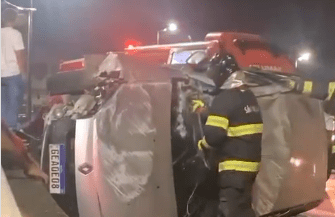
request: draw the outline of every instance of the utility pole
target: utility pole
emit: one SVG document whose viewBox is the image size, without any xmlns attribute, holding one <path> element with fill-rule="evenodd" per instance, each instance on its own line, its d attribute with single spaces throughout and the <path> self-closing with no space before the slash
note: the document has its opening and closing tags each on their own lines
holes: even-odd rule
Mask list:
<svg viewBox="0 0 335 217">
<path fill-rule="evenodd" d="M 28 36 L 27 55 L 27 73 L 28 77 L 27 98 L 27 121 L 30 121 L 31 119 L 32 107 L 32 97 L 31 78 L 31 63 L 30 65 L 31 53 L 32 35 L 32 30 L 33 32 L 32 25 L 32 21 L 33 23 L 32 16 L 33 11 L 29 9 L 28 14 L 29 12 L 28 21 Z M 33 8 L 33 0 L 30 0 L 30 7 Z"/>
</svg>

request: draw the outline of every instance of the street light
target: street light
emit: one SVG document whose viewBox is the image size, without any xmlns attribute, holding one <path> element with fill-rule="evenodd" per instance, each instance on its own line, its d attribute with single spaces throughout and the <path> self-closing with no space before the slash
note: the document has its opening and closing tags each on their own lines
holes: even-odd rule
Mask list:
<svg viewBox="0 0 335 217">
<path fill-rule="evenodd" d="M 170 23 L 168 27 L 168 30 L 172 32 L 176 31 L 178 28 L 177 24 L 175 23 Z"/>
<path fill-rule="evenodd" d="M 308 61 L 310 59 L 311 53 L 307 52 L 308 53 L 303 53 L 301 56 L 296 59 L 295 64 L 295 68 L 299 67 L 298 66 L 298 61 Z"/>
<path fill-rule="evenodd" d="M 168 31 L 170 32 L 174 32 L 178 30 L 178 28 L 177 24 L 172 22 L 173 23 L 169 23 L 168 26 L 169 27 L 167 27 L 162 30 L 157 31 L 157 44 L 159 44 L 160 34 L 160 32 L 164 32 Z"/>
</svg>

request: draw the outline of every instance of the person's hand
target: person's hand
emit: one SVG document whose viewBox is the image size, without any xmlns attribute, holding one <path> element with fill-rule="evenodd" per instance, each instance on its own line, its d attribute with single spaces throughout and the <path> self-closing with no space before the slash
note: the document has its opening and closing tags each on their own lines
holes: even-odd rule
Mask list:
<svg viewBox="0 0 335 217">
<path fill-rule="evenodd" d="M 201 100 L 192 100 L 192 112 L 199 113 L 201 113 L 205 111 L 206 110 L 205 103 Z"/>
<path fill-rule="evenodd" d="M 22 81 L 26 83 L 28 82 L 28 75 L 25 73 L 21 73 Z"/>
<path fill-rule="evenodd" d="M 205 137 L 204 138 L 198 141 L 198 149 L 202 151 L 206 151 L 210 149 L 212 149 L 212 147 L 206 142 Z"/>
<path fill-rule="evenodd" d="M 24 158 L 25 161 L 24 166 L 24 174 L 29 178 L 40 180 L 45 184 L 49 183 L 48 182 L 48 175 L 41 170 L 39 165 L 36 161 L 29 153 L 25 153 Z"/>
</svg>

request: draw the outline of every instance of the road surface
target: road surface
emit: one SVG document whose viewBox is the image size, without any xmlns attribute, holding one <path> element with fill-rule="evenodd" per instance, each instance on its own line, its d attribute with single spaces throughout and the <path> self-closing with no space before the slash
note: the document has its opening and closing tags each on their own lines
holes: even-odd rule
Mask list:
<svg viewBox="0 0 335 217">
<path fill-rule="evenodd" d="M 22 170 L 7 170 L 6 173 L 8 180 L 10 186 L 15 198 L 17 204 L 23 216 L 24 217 L 67 217 L 67 216 L 56 203 L 48 193 L 44 185 L 39 181 L 32 180 L 25 177 Z M 316 208 L 308 212 L 298 215 L 300 217 L 335 217 L 335 175 L 332 175 L 330 179 L 328 180 L 326 189 L 327 193 L 327 197 L 322 204 Z"/>
<path fill-rule="evenodd" d="M 6 170 L 5 172 L 7 176 L 8 182 L 13 193 L 18 207 L 23 217 L 68 217 L 56 203 L 47 191 L 46 187 L 39 181 L 28 179 L 24 175 L 22 170 Z"/>
</svg>

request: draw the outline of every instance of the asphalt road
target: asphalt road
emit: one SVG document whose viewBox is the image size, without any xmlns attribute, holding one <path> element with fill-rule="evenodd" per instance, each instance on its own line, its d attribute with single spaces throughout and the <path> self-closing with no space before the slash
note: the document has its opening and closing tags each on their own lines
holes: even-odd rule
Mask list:
<svg viewBox="0 0 335 217">
<path fill-rule="evenodd" d="M 15 198 L 17 204 L 23 217 L 68 217 L 56 203 L 47 191 L 46 187 L 39 181 L 28 179 L 25 177 L 22 170 L 8 170 L 4 173 L 6 173 L 8 181 Z"/>
<path fill-rule="evenodd" d="M 9 184 L 13 193 L 18 206 L 20 210 L 24 217 L 68 217 L 55 202 L 47 191 L 46 187 L 39 181 L 28 179 L 25 177 L 22 170 L 7 170 L 6 173 Z M 332 175 L 330 179 L 328 180 L 326 189 L 327 193 L 327 197 L 322 204 L 316 208 L 308 212 L 299 215 L 299 217 L 335 217 L 335 175 Z"/>
</svg>

